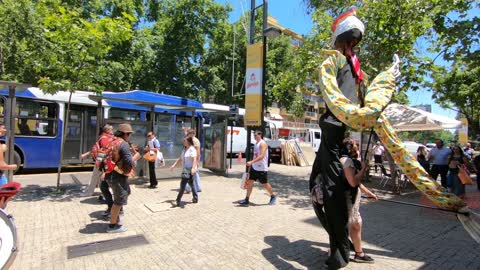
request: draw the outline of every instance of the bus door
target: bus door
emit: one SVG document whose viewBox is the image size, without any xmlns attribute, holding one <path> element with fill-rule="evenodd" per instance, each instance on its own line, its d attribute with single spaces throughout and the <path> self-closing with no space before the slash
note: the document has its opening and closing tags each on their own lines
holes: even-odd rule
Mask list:
<svg viewBox="0 0 480 270">
<path fill-rule="evenodd" d="M 97 120 L 97 113 L 95 107 L 88 107 L 71 105 L 69 116 L 68 125 L 66 131 L 66 136 L 64 146 L 64 150 L 63 163 L 80 163 L 80 154 L 84 153 L 90 150 L 97 138 L 96 130 Z"/>
</svg>

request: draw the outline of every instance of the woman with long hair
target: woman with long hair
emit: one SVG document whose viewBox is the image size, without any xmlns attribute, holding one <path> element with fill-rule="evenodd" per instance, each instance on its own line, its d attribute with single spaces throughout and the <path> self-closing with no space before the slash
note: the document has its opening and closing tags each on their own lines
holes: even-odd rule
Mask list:
<svg viewBox="0 0 480 270">
<path fill-rule="evenodd" d="M 181 199 L 185 191 L 187 183 L 191 186 L 193 197 L 192 202 L 197 204 L 198 200 L 198 196 L 195 185 L 193 185 L 193 176 L 195 175 L 197 167 L 197 151 L 194 146 L 193 138 L 189 137 L 185 137 L 183 141 L 184 146 L 184 150 L 182 151 L 181 155 L 170 168 L 171 171 L 176 167 L 178 163 L 182 163 L 183 167 L 182 171 L 181 178 L 180 190 L 177 196 L 176 201 L 177 206 L 181 206 Z"/>
<path fill-rule="evenodd" d="M 370 198 L 374 200 L 378 199 L 376 195 L 367 188 L 361 183 L 362 178 L 364 177 L 369 168 L 367 160 L 362 163 L 355 161 L 355 156 L 359 155 L 354 149 L 354 143 L 349 139 L 345 139 L 340 148 L 341 161 L 345 177 L 348 187 L 345 192 L 348 212 L 348 231 L 353 244 L 353 249 L 355 253 L 353 261 L 363 263 L 373 263 L 374 259 L 364 253 L 362 246 L 362 219 L 359 211 L 361 195 L 362 192 L 366 194 Z"/>
<path fill-rule="evenodd" d="M 425 146 L 419 146 L 417 150 L 417 157 L 416 155 L 417 160 L 420 164 L 425 170 L 428 174 L 430 171 L 430 164 L 427 159 L 428 154 Z"/>
<path fill-rule="evenodd" d="M 450 185 L 452 193 L 460 197 L 465 197 L 465 186 L 460 180 L 458 176 L 459 169 L 458 166 L 462 164 L 467 164 L 468 160 L 463 151 L 459 145 L 454 145 L 452 154 L 449 156 L 448 161 L 449 173 L 448 171 L 447 181 Z"/>
</svg>

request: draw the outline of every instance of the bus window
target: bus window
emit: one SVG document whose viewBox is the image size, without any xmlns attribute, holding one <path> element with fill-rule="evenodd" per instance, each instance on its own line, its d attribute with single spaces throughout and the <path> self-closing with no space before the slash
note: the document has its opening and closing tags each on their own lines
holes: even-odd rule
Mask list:
<svg viewBox="0 0 480 270">
<path fill-rule="evenodd" d="M 58 114 L 58 105 L 54 103 L 45 102 L 30 100 L 18 99 L 15 114 L 16 112 L 16 118 L 15 135 L 30 136 L 57 136 Z"/>
<path fill-rule="evenodd" d="M 111 108 L 109 112 L 109 119 L 118 119 L 132 121 L 141 121 L 141 112 L 139 111 L 134 111 L 117 108 Z"/>
<path fill-rule="evenodd" d="M 172 131 L 173 115 L 160 114 L 156 114 L 155 121 L 156 119 L 156 123 L 155 125 L 157 129 L 155 132 L 157 139 L 161 142 L 168 142 L 172 141 Z"/>
</svg>

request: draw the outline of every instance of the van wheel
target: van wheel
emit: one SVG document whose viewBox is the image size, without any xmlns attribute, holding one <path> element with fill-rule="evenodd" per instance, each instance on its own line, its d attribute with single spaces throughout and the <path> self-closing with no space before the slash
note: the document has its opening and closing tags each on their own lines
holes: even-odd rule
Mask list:
<svg viewBox="0 0 480 270">
<path fill-rule="evenodd" d="M 19 171 L 20 173 L 21 167 L 21 158 L 17 151 L 14 151 L 14 164 L 18 165 L 17 166 L 17 169 L 12 173 L 17 174 Z"/>
</svg>

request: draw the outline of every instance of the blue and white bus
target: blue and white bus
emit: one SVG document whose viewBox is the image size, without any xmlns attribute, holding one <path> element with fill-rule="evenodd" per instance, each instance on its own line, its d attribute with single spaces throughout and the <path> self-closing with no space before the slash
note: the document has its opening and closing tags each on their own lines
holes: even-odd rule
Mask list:
<svg viewBox="0 0 480 270">
<path fill-rule="evenodd" d="M 170 159 L 177 158 L 181 150 L 183 135 L 188 128 L 196 127 L 200 131 L 198 116 L 195 112 L 195 108 L 203 108 L 199 102 L 188 99 L 139 90 L 119 93 L 104 92 L 99 106 L 99 102 L 92 98 L 96 93 L 81 91 L 76 91 L 72 95 L 62 164 L 66 165 L 83 163 L 80 159 L 80 154 L 89 151 L 97 139 L 97 128 L 104 123 L 110 123 L 115 126 L 124 122 L 130 123 L 135 131 L 131 141 L 142 149 L 146 142 L 145 134 L 151 129 L 155 132 L 162 145 L 165 158 Z M 16 92 L 16 105 L 14 113 L 15 121 L 15 138 L 14 157 L 15 163 L 23 168 L 53 168 L 58 166 L 60 161 L 60 151 L 67 107 L 70 92 L 61 91 L 53 95 L 43 93 L 41 89 L 35 88 L 30 88 Z M 2 90 L 0 94 L 0 121 L 5 122 L 5 107 L 8 90 Z M 100 124 L 98 120 L 99 110 L 103 116 Z"/>
</svg>

